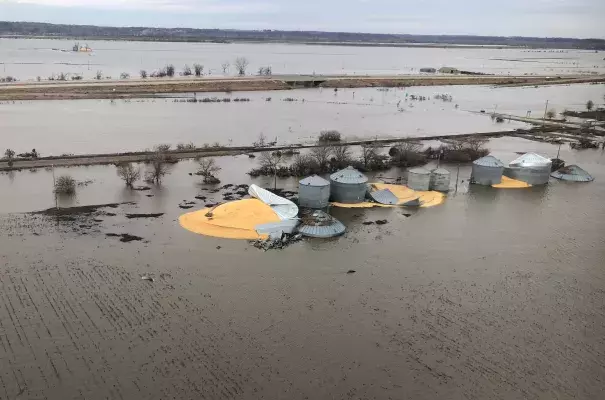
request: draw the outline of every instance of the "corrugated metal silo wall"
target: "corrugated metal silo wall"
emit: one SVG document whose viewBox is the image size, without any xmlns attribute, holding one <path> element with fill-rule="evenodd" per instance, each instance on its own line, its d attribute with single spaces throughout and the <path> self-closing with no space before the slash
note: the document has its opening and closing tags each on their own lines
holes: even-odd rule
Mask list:
<svg viewBox="0 0 605 400">
<path fill-rule="evenodd" d="M 551 165 L 547 165 L 542 167 L 506 167 L 504 170 L 504 175 L 510 178 L 522 181 L 532 185 L 541 185 L 549 183 Z"/>
<path fill-rule="evenodd" d="M 476 184 L 482 185 L 486 185 L 490 186 L 494 184 L 498 184 L 501 183 L 504 167 L 494 167 L 482 166 L 474 164 L 472 166 L 472 182 Z"/>
<path fill-rule="evenodd" d="M 421 191 L 428 191 L 430 187 L 430 174 L 422 174 L 408 173 L 408 179 L 407 186 L 411 189 Z"/>
<path fill-rule="evenodd" d="M 324 186 L 319 186 L 299 185 L 299 206 L 316 209 L 321 209 L 327 207 L 329 203 L 330 193 L 330 185 Z"/>
<path fill-rule="evenodd" d="M 445 191 L 449 191 L 450 181 L 450 174 L 446 174 L 432 173 L 430 181 L 430 189 L 433 190 L 445 192 Z"/>
<path fill-rule="evenodd" d="M 364 201 L 366 196 L 367 188 L 366 183 L 354 184 L 345 184 L 332 181 L 331 184 L 331 197 L 333 201 L 344 203 L 359 203 Z"/>
</svg>

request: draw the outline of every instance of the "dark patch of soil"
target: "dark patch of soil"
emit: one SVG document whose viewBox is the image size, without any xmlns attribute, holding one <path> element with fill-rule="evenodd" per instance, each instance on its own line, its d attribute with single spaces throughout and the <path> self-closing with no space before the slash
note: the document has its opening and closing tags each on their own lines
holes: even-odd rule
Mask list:
<svg viewBox="0 0 605 400">
<path fill-rule="evenodd" d="M 116 208 L 121 205 L 126 204 L 136 204 L 132 202 L 127 202 L 125 203 L 113 203 L 98 205 L 91 205 L 74 207 L 64 208 L 52 208 L 45 210 L 31 213 L 34 214 L 39 214 L 49 216 L 61 216 L 82 215 L 91 214 L 97 211 L 102 208 Z"/>
<path fill-rule="evenodd" d="M 137 236 L 126 233 L 121 234 L 111 233 L 107 233 L 106 236 L 109 237 L 120 237 L 120 241 L 126 243 L 133 241 L 140 241 L 144 238 Z"/>
<path fill-rule="evenodd" d="M 126 218 L 130 219 L 145 218 L 156 218 L 160 217 L 164 215 L 164 213 L 149 213 L 147 214 L 126 214 Z"/>
</svg>

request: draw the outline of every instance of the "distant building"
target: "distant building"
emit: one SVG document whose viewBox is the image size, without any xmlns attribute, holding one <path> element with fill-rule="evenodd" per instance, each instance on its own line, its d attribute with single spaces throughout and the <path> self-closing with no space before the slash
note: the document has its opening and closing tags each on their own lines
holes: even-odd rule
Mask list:
<svg viewBox="0 0 605 400">
<path fill-rule="evenodd" d="M 440 74 L 441 73 L 448 74 L 455 74 L 459 73 L 459 70 L 455 68 L 451 67 L 443 67 L 439 69 Z"/>
<path fill-rule="evenodd" d="M 420 68 L 420 72 L 427 73 L 435 73 L 438 71 L 435 68 L 427 67 L 423 68 Z"/>
</svg>

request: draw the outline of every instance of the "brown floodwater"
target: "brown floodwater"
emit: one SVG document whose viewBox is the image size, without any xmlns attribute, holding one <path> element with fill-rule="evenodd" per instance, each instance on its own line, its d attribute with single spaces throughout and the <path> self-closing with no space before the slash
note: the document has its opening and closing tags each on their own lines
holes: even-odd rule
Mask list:
<svg viewBox="0 0 605 400">
<path fill-rule="evenodd" d="M 560 155 L 569 163 L 577 163 L 596 177 L 593 183 L 575 184 L 552 180 L 548 186 L 521 190 L 498 190 L 468 186 L 470 166 L 461 166 L 459 191 L 450 193 L 444 205 L 428 209 L 337 209 L 332 211 L 349 229 L 343 237 L 330 240 L 306 240 L 279 251 L 261 252 L 246 242 L 197 236 L 181 228 L 177 221 L 183 201 L 197 201 L 194 210 L 203 206 L 196 195 L 219 201 L 224 190 L 214 194 L 187 173 L 196 171 L 194 162 L 179 162 L 160 186 L 147 191 L 127 192 L 110 165 L 55 170 L 93 183 L 78 187 L 75 200 L 59 199 L 63 206 L 135 201 L 70 220 L 20 213 L 52 207 L 52 171 L 0 174 L 0 297 L 0 398 L 13 399 L 423 399 L 599 399 L 604 391 L 605 361 L 605 156 L 601 150 L 573 151 L 564 146 Z M 510 137 L 491 140 L 491 152 L 506 162 L 516 157 L 515 151 L 536 151 L 549 156 L 556 156 L 557 147 Z M 256 162 L 245 157 L 223 157 L 219 176 L 224 183 L 269 185 L 270 179 L 248 179 L 244 172 Z M 156 219 L 126 219 L 125 213 L 164 212 Z M 106 233 L 136 235 L 143 240 L 124 243 Z M 279 187 L 295 188 L 296 179 L 280 180 Z M 362 225 L 378 219 L 388 219 L 387 225 Z M 379 175 L 398 177 L 403 171 L 393 170 Z M 445 165 L 455 176 L 457 166 Z M 145 275 L 155 278 L 153 283 L 140 278 Z"/>
<path fill-rule="evenodd" d="M 47 101 L 0 102 L 0 130 L 3 146 L 22 154 L 34 148 L 42 155 L 51 155 L 139 151 L 161 144 L 193 143 L 198 146 L 217 143 L 224 145 L 251 145 L 262 132 L 270 142 L 277 139 L 279 145 L 315 141 L 321 130 L 339 130 L 345 139 L 370 138 L 409 137 L 509 130 L 528 127 L 525 123 L 515 122 L 496 123 L 488 117 L 492 111 L 523 116 L 530 110 L 533 117 L 542 117 L 547 100 L 550 108 L 560 113 L 565 109 L 582 110 L 589 98 L 599 105 L 605 92 L 605 85 L 569 85 L 569 86 L 498 88 L 483 86 L 454 86 L 401 88 L 387 90 L 374 88 L 330 90 L 314 89 L 265 92 L 214 93 L 198 94 L 198 99 L 215 96 L 221 98 L 249 98 L 250 102 L 210 103 L 175 103 L 174 99 Z M 433 99 L 439 93 L 452 96 L 451 103 Z M 426 101 L 410 100 L 413 95 L 427 97 Z M 478 114 L 483 109 L 487 115 Z"/>
</svg>

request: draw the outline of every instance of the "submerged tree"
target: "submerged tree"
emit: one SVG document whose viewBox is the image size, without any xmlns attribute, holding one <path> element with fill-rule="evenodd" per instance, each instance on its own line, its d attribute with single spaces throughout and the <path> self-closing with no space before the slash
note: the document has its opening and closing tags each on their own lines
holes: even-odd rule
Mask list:
<svg viewBox="0 0 605 400">
<path fill-rule="evenodd" d="M 592 100 L 588 100 L 586 104 L 586 108 L 589 112 L 590 111 L 592 110 L 594 106 L 594 102 Z"/>
<path fill-rule="evenodd" d="M 220 180 L 215 177 L 215 174 L 221 170 L 222 168 L 217 165 L 214 158 L 203 158 L 199 160 L 199 166 L 197 174 L 203 177 L 204 183 L 220 183 Z"/>
<path fill-rule="evenodd" d="M 268 171 L 274 175 L 274 190 L 277 186 L 277 175 L 278 169 L 282 166 L 283 160 L 283 156 L 281 152 L 262 152 L 259 157 L 259 161 L 262 169 L 264 169 Z"/>
<path fill-rule="evenodd" d="M 67 175 L 63 175 L 58 177 L 55 183 L 54 192 L 58 194 L 72 195 L 75 194 L 76 188 L 76 182 L 71 176 Z"/>
<path fill-rule="evenodd" d="M 158 146 L 155 153 L 151 157 L 148 161 L 149 161 L 150 167 L 146 174 L 146 180 L 153 183 L 160 184 L 162 179 L 168 172 L 168 166 L 167 164 L 169 160 L 166 152 L 165 147 Z"/>
<path fill-rule="evenodd" d="M 221 69 L 222 67 L 223 74 L 227 74 L 230 66 L 230 63 L 228 61 L 221 63 Z"/>
<path fill-rule="evenodd" d="M 187 65 L 185 65 L 183 71 L 183 76 L 190 76 L 192 75 L 192 71 L 190 67 Z"/>
<path fill-rule="evenodd" d="M 238 75 L 243 76 L 246 74 L 247 66 L 248 68 L 249 63 L 248 59 L 244 57 L 239 57 L 235 59 L 234 65 L 238 73 Z"/>
<path fill-rule="evenodd" d="M 192 66 L 194 66 L 195 75 L 196 77 L 200 77 L 203 73 L 204 66 L 200 64 L 196 63 Z"/>
<path fill-rule="evenodd" d="M 131 163 L 122 163 L 117 165 L 117 174 L 125 183 L 127 187 L 132 188 L 134 183 L 140 178 L 141 174 L 140 169 L 136 167 Z"/>
<path fill-rule="evenodd" d="M 326 146 L 319 146 L 311 149 L 310 155 L 317 165 L 320 171 L 324 172 L 328 170 L 328 167 L 330 159 L 331 151 L 330 147 Z"/>
<path fill-rule="evenodd" d="M 7 163 L 9 167 L 12 167 L 14 159 L 15 153 L 15 151 L 11 149 L 6 149 L 5 153 L 4 154 L 7 160 Z"/>
<path fill-rule="evenodd" d="M 556 114 L 556 110 L 552 109 L 551 109 L 547 111 L 546 116 L 549 120 L 550 119 L 554 118 Z"/>
</svg>

